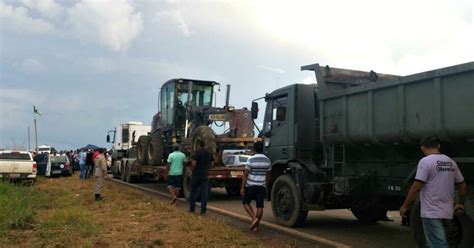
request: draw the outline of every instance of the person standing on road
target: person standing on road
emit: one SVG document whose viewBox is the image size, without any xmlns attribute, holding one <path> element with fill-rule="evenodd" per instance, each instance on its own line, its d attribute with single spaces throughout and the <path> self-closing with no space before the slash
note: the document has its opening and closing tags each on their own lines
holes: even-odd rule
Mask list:
<svg viewBox="0 0 474 248">
<path fill-rule="evenodd" d="M 400 209 L 400 215 L 407 218 L 407 212 L 412 203 L 416 200 L 420 191 L 421 216 L 425 238 L 429 247 L 436 248 L 449 247 L 444 226 L 453 218 L 453 214 L 459 211 L 464 211 L 464 205 L 467 189 L 464 179 L 455 161 L 445 155 L 440 153 L 440 143 L 438 139 L 432 137 L 422 140 L 420 148 L 425 156 L 419 161 L 415 178 L 415 181 L 411 187 L 403 205 Z M 454 186 L 457 185 L 459 196 L 458 203 L 454 204 Z"/>
<path fill-rule="evenodd" d="M 86 160 L 87 154 L 85 150 L 83 148 L 79 154 L 79 160 L 80 174 L 80 178 L 81 180 L 85 179 L 86 165 Z"/>
<path fill-rule="evenodd" d="M 167 188 L 170 193 L 173 197 L 170 204 L 176 204 L 183 182 L 183 165 L 186 158 L 185 154 L 179 151 L 179 144 L 173 144 L 173 152 L 169 154 L 167 161 L 168 163 L 167 184 Z"/>
<path fill-rule="evenodd" d="M 271 162 L 269 158 L 263 154 L 263 143 L 259 141 L 254 143 L 254 149 L 256 154 L 250 157 L 246 162 L 244 174 L 242 178 L 241 189 L 241 194 L 243 197 L 242 203 L 247 214 L 251 217 L 252 221 L 249 229 L 252 230 L 257 231 L 258 227 L 263 215 L 264 201 L 266 194 L 266 176 L 271 167 Z M 257 210 L 256 214 L 250 204 L 252 200 L 255 200 Z"/>
<path fill-rule="evenodd" d="M 101 195 L 104 184 L 105 179 L 107 176 L 107 163 L 104 155 L 105 151 L 104 147 L 99 149 L 99 154 L 96 159 L 95 162 L 95 175 L 94 175 L 96 180 L 95 187 L 95 200 L 98 201 L 102 200 L 102 196 Z"/>
<path fill-rule="evenodd" d="M 200 194 L 201 210 L 201 215 L 205 215 L 207 206 L 208 194 L 209 187 L 208 182 L 208 175 L 211 165 L 214 160 L 213 155 L 209 150 L 205 148 L 205 142 L 200 139 L 199 144 L 200 148 L 195 152 L 192 158 L 192 163 L 191 167 L 192 171 L 191 184 L 191 188 L 189 204 L 189 212 L 194 213 L 195 211 L 196 199 L 196 195 L 199 189 Z"/>
</svg>

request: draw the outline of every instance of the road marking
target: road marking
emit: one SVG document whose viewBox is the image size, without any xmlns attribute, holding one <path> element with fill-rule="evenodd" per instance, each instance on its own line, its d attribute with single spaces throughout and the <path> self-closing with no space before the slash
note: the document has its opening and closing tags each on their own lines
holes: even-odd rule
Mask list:
<svg viewBox="0 0 474 248">
<path fill-rule="evenodd" d="M 334 241 L 313 235 L 302 232 L 286 227 L 275 224 L 261 220 L 260 224 L 266 227 L 275 231 L 285 233 L 307 241 L 314 242 L 326 247 L 348 248 L 352 246 L 350 246 Z M 251 221 L 250 217 L 246 216 L 219 208 L 213 206 L 208 204 L 207 209 L 220 214 L 243 221 Z M 138 185 L 132 184 L 127 183 L 117 179 L 107 178 L 108 180 L 116 182 L 127 186 L 145 191 L 162 196 L 170 198 L 171 197 L 169 194 L 161 192 Z M 187 202 L 184 198 L 177 199 L 182 202 Z M 196 203 L 197 206 L 200 207 L 200 203 Z"/>
</svg>

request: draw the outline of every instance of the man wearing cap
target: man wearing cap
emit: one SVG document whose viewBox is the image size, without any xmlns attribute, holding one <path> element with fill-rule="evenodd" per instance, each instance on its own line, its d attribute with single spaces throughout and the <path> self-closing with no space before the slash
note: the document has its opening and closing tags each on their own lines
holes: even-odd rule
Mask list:
<svg viewBox="0 0 474 248">
<path fill-rule="evenodd" d="M 167 188 L 170 193 L 172 197 L 170 204 L 175 204 L 179 196 L 179 193 L 182 187 L 183 181 L 183 165 L 186 158 L 185 154 L 179 151 L 179 144 L 173 144 L 173 152 L 169 154 L 167 161 L 168 163 Z"/>
</svg>

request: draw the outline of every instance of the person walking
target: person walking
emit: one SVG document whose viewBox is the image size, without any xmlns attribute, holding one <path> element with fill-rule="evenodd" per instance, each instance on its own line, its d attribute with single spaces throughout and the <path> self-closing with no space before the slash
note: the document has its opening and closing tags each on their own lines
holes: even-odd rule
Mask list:
<svg viewBox="0 0 474 248">
<path fill-rule="evenodd" d="M 208 182 L 208 175 L 211 164 L 214 160 L 213 155 L 209 150 L 205 148 L 205 141 L 200 139 L 199 144 L 200 148 L 196 151 L 192 157 L 192 162 L 191 167 L 192 171 L 191 182 L 191 189 L 189 203 L 189 212 L 194 213 L 196 204 L 196 195 L 199 189 L 200 194 L 201 210 L 201 215 L 205 215 L 207 206 L 208 194 L 209 187 Z"/>
<path fill-rule="evenodd" d="M 466 196 L 467 187 L 462 174 L 459 169 L 455 161 L 445 155 L 440 153 L 440 143 L 438 139 L 432 137 L 422 140 L 420 148 L 425 156 L 419 161 L 416 174 L 415 179 L 403 204 L 399 211 L 401 216 L 406 218 L 408 210 L 420 193 L 421 212 L 421 216 L 425 238 L 429 247 L 434 248 L 438 248 L 449 247 L 446 234 L 444 227 L 453 218 L 453 214 L 459 211 L 464 211 L 464 204 Z M 459 195 L 458 202 L 454 205 L 454 186 L 457 186 Z"/>
<path fill-rule="evenodd" d="M 95 162 L 95 200 L 98 201 L 102 200 L 102 196 L 101 196 L 104 185 L 105 178 L 107 177 L 107 163 L 104 155 L 105 151 L 104 147 L 99 149 L 99 154 L 96 159 Z"/>
<path fill-rule="evenodd" d="M 168 163 L 167 167 L 168 171 L 167 176 L 167 188 L 170 193 L 172 197 L 170 204 L 175 204 L 179 196 L 180 190 L 182 189 L 183 181 L 183 165 L 186 158 L 185 154 L 179 150 L 179 144 L 173 144 L 173 152 L 169 154 L 167 161 Z"/>
<path fill-rule="evenodd" d="M 80 174 L 80 178 L 81 180 L 85 179 L 86 165 L 86 160 L 87 154 L 85 150 L 83 148 L 79 154 L 79 162 Z"/>
<path fill-rule="evenodd" d="M 252 230 L 257 231 L 258 227 L 263 215 L 264 203 L 264 199 L 266 195 L 266 176 L 271 167 L 271 162 L 269 158 L 263 154 L 263 143 L 260 141 L 254 143 L 254 149 L 256 154 L 248 158 L 245 166 L 245 170 L 242 179 L 241 188 L 240 192 L 243 198 L 242 203 L 247 214 L 251 217 L 252 221 L 249 229 Z M 256 203 L 256 214 L 250 204 L 253 199 Z"/>
</svg>

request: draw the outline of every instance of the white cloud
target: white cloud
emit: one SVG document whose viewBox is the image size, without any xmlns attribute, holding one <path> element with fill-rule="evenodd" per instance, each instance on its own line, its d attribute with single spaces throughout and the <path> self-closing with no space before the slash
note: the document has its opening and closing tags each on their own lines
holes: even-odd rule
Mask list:
<svg viewBox="0 0 474 248">
<path fill-rule="evenodd" d="M 68 9 L 68 16 L 67 25 L 71 28 L 73 35 L 82 40 L 98 40 L 102 44 L 114 51 L 122 51 L 127 49 L 131 41 L 139 35 L 143 27 L 143 18 L 141 13 L 135 12 L 134 8 L 127 0 L 101 1 L 83 0 L 75 5 L 70 9 Z"/>
<path fill-rule="evenodd" d="M 30 73 L 41 72 L 46 70 L 46 66 L 36 59 L 31 58 L 27 58 L 20 62 L 13 64 L 13 67 L 19 71 L 25 73 Z"/>
<path fill-rule="evenodd" d="M 0 22 L 3 23 L 0 27 L 0 30 L 4 30 L 3 29 L 15 32 L 22 33 L 42 34 L 53 33 L 55 30 L 54 26 L 46 20 L 38 18 L 34 18 L 29 15 L 27 8 L 21 6 L 17 7 L 11 6 L 0 2 Z"/>
<path fill-rule="evenodd" d="M 303 84 L 316 84 L 316 81 L 314 77 L 310 76 L 307 77 L 302 80 Z"/>
<path fill-rule="evenodd" d="M 23 5 L 32 10 L 36 11 L 42 15 L 43 16 L 48 18 L 49 19 L 54 19 L 59 17 L 63 14 L 64 10 L 64 8 L 53 0 L 22 0 Z"/>
<path fill-rule="evenodd" d="M 285 72 L 286 71 L 280 68 L 272 67 L 264 65 L 257 65 L 256 67 L 260 69 L 268 71 L 279 74 L 284 74 Z"/>
<path fill-rule="evenodd" d="M 162 21 L 170 20 L 171 21 L 175 23 L 185 37 L 190 37 L 190 36 L 195 33 L 191 31 L 188 24 L 184 18 L 180 10 L 173 10 L 171 11 L 160 11 L 156 13 L 152 21 L 156 24 L 163 24 Z"/>
</svg>

